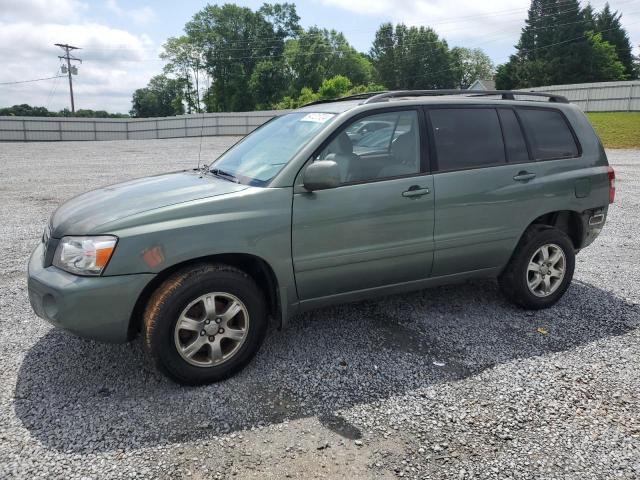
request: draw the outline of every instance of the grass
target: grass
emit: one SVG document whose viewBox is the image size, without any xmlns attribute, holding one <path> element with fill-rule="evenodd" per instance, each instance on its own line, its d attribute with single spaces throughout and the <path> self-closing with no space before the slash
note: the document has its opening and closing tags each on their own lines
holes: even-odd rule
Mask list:
<svg viewBox="0 0 640 480">
<path fill-rule="evenodd" d="M 592 112 L 587 114 L 588 117 L 606 148 L 640 148 L 640 112 Z"/>
</svg>

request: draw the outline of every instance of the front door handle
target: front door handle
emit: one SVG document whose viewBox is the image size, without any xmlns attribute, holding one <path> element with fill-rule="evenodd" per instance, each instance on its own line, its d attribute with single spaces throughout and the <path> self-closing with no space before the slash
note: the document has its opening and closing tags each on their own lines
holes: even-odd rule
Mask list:
<svg viewBox="0 0 640 480">
<path fill-rule="evenodd" d="M 405 197 L 418 197 L 429 194 L 430 192 L 429 188 L 423 188 L 417 185 L 412 185 L 414 186 L 409 187 L 409 189 L 403 192 L 402 191 L 402 196 Z"/>
<path fill-rule="evenodd" d="M 524 182 L 534 179 L 537 175 L 535 173 L 524 171 L 522 171 L 513 177 L 513 180 L 517 181 Z"/>
</svg>

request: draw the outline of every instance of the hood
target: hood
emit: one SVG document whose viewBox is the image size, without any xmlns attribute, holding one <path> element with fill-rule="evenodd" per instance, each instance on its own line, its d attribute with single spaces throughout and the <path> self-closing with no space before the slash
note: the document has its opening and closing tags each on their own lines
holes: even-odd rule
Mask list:
<svg viewBox="0 0 640 480">
<path fill-rule="evenodd" d="M 61 205 L 54 213 L 51 219 L 51 233 L 54 238 L 60 238 L 65 235 L 86 235 L 100 225 L 132 215 L 162 207 L 235 192 L 248 188 L 247 186 L 235 183 L 209 175 L 202 175 L 196 171 L 183 171 L 138 179 L 105 187 L 79 195 Z"/>
</svg>

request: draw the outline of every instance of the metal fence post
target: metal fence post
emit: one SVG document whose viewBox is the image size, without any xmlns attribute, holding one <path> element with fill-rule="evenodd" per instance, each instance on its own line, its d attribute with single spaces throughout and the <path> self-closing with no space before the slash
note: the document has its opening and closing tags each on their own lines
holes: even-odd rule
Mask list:
<svg viewBox="0 0 640 480">
<path fill-rule="evenodd" d="M 125 126 L 126 136 L 126 140 L 129 140 L 129 120 L 125 120 Z"/>
<path fill-rule="evenodd" d="M 26 124 L 25 120 L 22 120 L 23 136 L 23 141 L 26 142 L 27 140 L 27 135 Z"/>
</svg>

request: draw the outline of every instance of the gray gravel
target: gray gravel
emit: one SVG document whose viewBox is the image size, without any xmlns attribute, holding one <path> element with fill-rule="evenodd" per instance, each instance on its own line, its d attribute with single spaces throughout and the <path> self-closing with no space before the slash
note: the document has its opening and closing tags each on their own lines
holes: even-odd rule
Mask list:
<svg viewBox="0 0 640 480">
<path fill-rule="evenodd" d="M 195 166 L 199 140 L 179 140 L 82 143 L 0 144 L 0 239 L 2 246 L 0 266 L 0 478 L 286 478 L 442 478 L 635 479 L 640 477 L 640 251 L 637 246 L 640 229 L 640 151 L 612 151 L 608 153 L 618 175 L 618 193 L 605 230 L 595 243 L 579 255 L 574 283 L 558 306 L 538 313 L 516 310 L 501 297 L 493 281 L 474 282 L 313 312 L 297 317 L 284 332 L 271 331 L 260 354 L 243 373 L 223 383 L 202 388 L 181 388 L 144 367 L 139 341 L 120 346 L 98 344 L 55 330 L 34 316 L 28 304 L 25 285 L 25 263 L 54 207 L 65 199 L 89 189 L 128 178 Z M 208 161 L 232 142 L 232 138 L 204 138 L 203 161 Z"/>
</svg>

